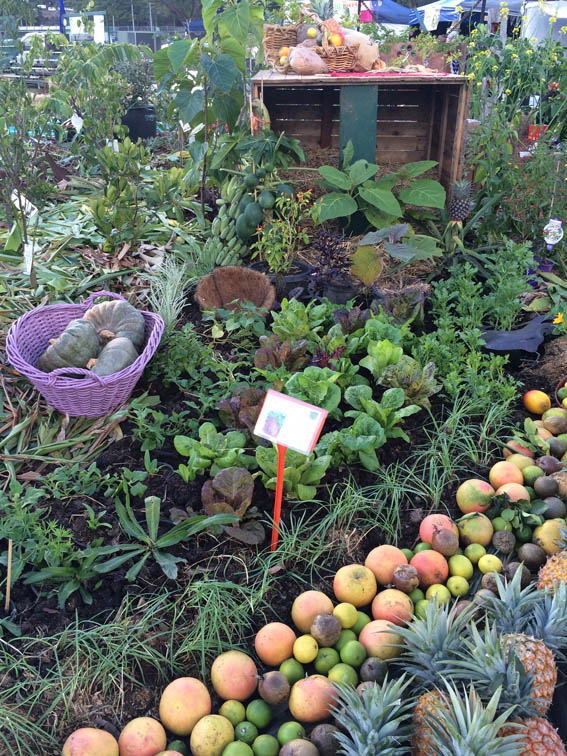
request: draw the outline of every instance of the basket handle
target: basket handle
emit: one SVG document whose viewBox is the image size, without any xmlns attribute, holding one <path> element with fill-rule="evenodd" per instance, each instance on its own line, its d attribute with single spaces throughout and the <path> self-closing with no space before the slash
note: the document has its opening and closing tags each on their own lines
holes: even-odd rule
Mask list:
<svg viewBox="0 0 567 756">
<path fill-rule="evenodd" d="M 122 295 L 104 290 L 91 293 L 87 299 L 81 303 L 88 308 L 92 307 L 95 299 L 99 297 L 106 296 L 116 299 L 127 301 Z"/>
<path fill-rule="evenodd" d="M 59 376 L 67 377 L 71 374 L 81 376 L 88 376 L 94 378 L 100 385 L 104 385 L 102 377 L 91 371 L 84 368 L 68 367 L 63 367 L 54 370 L 49 373 L 48 384 L 49 386 L 53 386 Z"/>
</svg>

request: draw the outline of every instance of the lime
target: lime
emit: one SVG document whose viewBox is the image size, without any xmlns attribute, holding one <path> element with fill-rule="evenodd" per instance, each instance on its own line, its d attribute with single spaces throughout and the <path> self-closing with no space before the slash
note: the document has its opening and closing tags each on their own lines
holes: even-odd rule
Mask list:
<svg viewBox="0 0 567 756">
<path fill-rule="evenodd" d="M 483 574 L 490 572 L 496 572 L 500 573 L 503 567 L 502 562 L 499 558 L 493 555 L 489 554 L 485 554 L 478 562 L 478 567 Z"/>
<path fill-rule="evenodd" d="M 432 549 L 432 545 L 428 543 L 420 542 L 415 546 L 414 550 L 414 554 L 416 554 L 422 551 L 426 550 L 430 550 Z"/>
<path fill-rule="evenodd" d="M 422 619 L 426 617 L 427 613 L 427 607 L 429 603 L 428 599 L 424 599 L 416 602 L 414 611 L 416 616 Z"/>
<path fill-rule="evenodd" d="M 522 525 L 521 527 L 514 530 L 514 534 L 519 542 L 524 543 L 530 542 L 532 538 L 532 529 L 527 525 Z"/>
<path fill-rule="evenodd" d="M 350 641 L 357 639 L 355 633 L 350 629 L 342 629 L 339 638 L 335 644 L 334 644 L 333 648 L 340 652 L 344 645 Z"/>
<path fill-rule="evenodd" d="M 253 743 L 253 742 L 258 735 L 258 730 L 255 725 L 248 721 L 244 721 L 235 726 L 235 736 L 236 740 L 249 744 Z"/>
<path fill-rule="evenodd" d="M 567 386 L 564 386 L 557 391 L 557 395 L 560 400 L 567 398 Z"/>
<path fill-rule="evenodd" d="M 334 682 L 354 686 L 358 685 L 358 675 L 355 669 L 351 665 L 343 663 L 339 663 L 330 670 L 327 677 Z"/>
<path fill-rule="evenodd" d="M 271 735 L 267 734 L 262 734 L 256 738 L 252 746 L 254 756 L 278 756 L 280 748 L 280 745 L 277 739 Z"/>
<path fill-rule="evenodd" d="M 450 557 L 448 561 L 450 575 L 464 578 L 468 580 L 473 576 L 474 568 L 472 561 L 467 556 L 461 555 L 455 555 Z"/>
<path fill-rule="evenodd" d="M 486 554 L 486 549 L 482 545 L 473 543 L 467 546 L 464 553 L 473 565 L 478 563 L 479 559 Z M 466 577 L 465 574 L 461 576 Z"/>
<path fill-rule="evenodd" d="M 352 628 L 356 623 L 358 619 L 358 612 L 355 606 L 349 603 L 344 602 L 338 604 L 333 610 L 333 615 L 339 619 L 342 628 Z"/>
<path fill-rule="evenodd" d="M 350 641 L 344 645 L 340 652 L 341 661 L 353 667 L 359 667 L 364 661 L 367 655 L 365 647 L 359 641 Z"/>
<path fill-rule="evenodd" d="M 281 746 L 292 740 L 304 738 L 306 733 L 304 727 L 299 723 L 295 721 L 290 721 L 281 725 L 279 729 L 278 728 L 277 738 Z"/>
<path fill-rule="evenodd" d="M 366 613 L 359 611 L 357 613 L 358 618 L 356 623 L 351 629 L 354 633 L 358 635 L 361 631 L 363 627 L 370 623 L 371 619 Z"/>
<path fill-rule="evenodd" d="M 463 577 L 458 576 L 454 576 L 449 578 L 447 582 L 447 586 L 452 596 L 456 597 L 460 597 L 464 596 L 468 593 L 469 589 L 469 584 L 467 580 Z"/>
<path fill-rule="evenodd" d="M 284 674 L 291 686 L 305 676 L 305 672 L 302 664 L 293 658 L 289 658 L 280 664 L 279 671 Z"/>
<path fill-rule="evenodd" d="M 492 520 L 492 523 L 495 531 L 511 531 L 512 529 L 511 523 L 501 517 L 497 517 Z"/>
<path fill-rule="evenodd" d="M 266 728 L 269 724 L 272 717 L 272 713 L 269 705 L 263 699 L 255 699 L 250 702 L 246 708 L 246 719 L 254 725 L 260 730 Z"/>
<path fill-rule="evenodd" d="M 544 475 L 544 471 L 539 467 L 535 465 L 529 465 L 523 468 L 522 472 L 524 480 L 524 484 L 528 486 L 532 486 L 536 479 Z"/>
<path fill-rule="evenodd" d="M 310 635 L 303 635 L 296 639 L 293 645 L 293 655 L 297 661 L 303 664 L 312 662 L 317 656 L 319 648 L 317 641 Z"/>
<path fill-rule="evenodd" d="M 222 752 L 222 756 L 254 756 L 254 753 L 251 747 L 247 743 L 240 741 L 235 741 L 230 743 L 226 746 Z"/>
<path fill-rule="evenodd" d="M 176 751 L 183 756 L 188 756 L 189 752 L 188 747 L 182 740 L 175 740 L 168 743 L 166 747 L 166 750 Z"/>
<path fill-rule="evenodd" d="M 333 648 L 321 648 L 319 651 L 314 663 L 315 670 L 321 674 L 327 674 L 331 668 L 340 662 L 339 653 Z"/>
<path fill-rule="evenodd" d="M 408 561 L 409 562 L 414 555 L 414 553 L 412 550 L 405 548 L 401 549 L 402 552 L 406 557 Z"/>
<path fill-rule="evenodd" d="M 425 599 L 425 595 L 423 591 L 418 588 L 414 590 L 409 594 L 409 597 L 415 605 L 418 601 L 421 601 Z"/>
<path fill-rule="evenodd" d="M 449 603 L 451 599 L 451 594 L 449 590 L 445 585 L 439 584 L 433 584 L 427 589 L 426 594 L 426 599 L 431 600 L 435 600 L 440 605 L 445 605 Z"/>
<path fill-rule="evenodd" d="M 246 713 L 244 705 L 240 701 L 234 700 L 226 700 L 219 709 L 219 714 L 227 718 L 231 723 L 235 727 L 246 719 Z"/>
</svg>

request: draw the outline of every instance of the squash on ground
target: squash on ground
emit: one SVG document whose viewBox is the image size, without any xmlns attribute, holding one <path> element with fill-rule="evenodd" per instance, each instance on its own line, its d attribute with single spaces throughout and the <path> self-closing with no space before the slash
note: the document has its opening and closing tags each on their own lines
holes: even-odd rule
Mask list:
<svg viewBox="0 0 567 756">
<path fill-rule="evenodd" d="M 88 320 L 81 318 L 71 321 L 58 338 L 50 340 L 51 344 L 39 358 L 37 364 L 37 368 L 45 372 L 50 372 L 59 368 L 70 367 L 85 368 L 91 359 L 95 358 L 98 354 L 100 347 L 99 341 L 94 324 Z"/>
<path fill-rule="evenodd" d="M 125 337 L 118 337 L 111 340 L 101 351 L 98 359 L 91 369 L 92 372 L 100 376 L 107 376 L 118 372 L 124 369 L 134 362 L 138 358 L 138 353 L 130 340 Z"/>
<path fill-rule="evenodd" d="M 85 313 L 84 317 L 95 325 L 97 334 L 103 343 L 118 337 L 127 337 L 138 350 L 143 345 L 145 336 L 145 322 L 142 313 L 127 302 L 122 300 L 113 300 L 100 303 L 95 305 Z"/>
</svg>

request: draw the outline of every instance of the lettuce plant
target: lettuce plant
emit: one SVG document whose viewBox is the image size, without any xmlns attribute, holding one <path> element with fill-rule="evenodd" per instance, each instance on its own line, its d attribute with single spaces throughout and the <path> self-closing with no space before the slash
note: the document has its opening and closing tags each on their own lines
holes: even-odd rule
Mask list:
<svg viewBox="0 0 567 756">
<path fill-rule="evenodd" d="M 313 454 L 306 456 L 289 448 L 286 453 L 284 473 L 284 491 L 289 497 L 304 501 L 312 499 L 316 496 L 317 488 L 331 463 L 331 456 L 327 455 L 317 456 Z M 275 444 L 272 448 L 260 447 L 256 448 L 256 460 L 261 471 L 262 482 L 267 489 L 275 490 L 276 486 L 278 454 Z"/>
<path fill-rule="evenodd" d="M 376 381 L 379 382 L 384 371 L 388 366 L 396 364 L 403 354 L 403 349 L 391 343 L 387 338 L 381 341 L 370 341 L 367 348 L 368 355 L 362 359 L 359 364 L 369 370 Z"/>
<path fill-rule="evenodd" d="M 254 489 L 254 481 L 250 472 L 243 467 L 230 467 L 219 471 L 213 478 L 205 482 L 201 490 L 201 498 L 205 512 L 210 516 L 224 513 L 233 514 L 242 519 L 252 500 Z"/>
<path fill-rule="evenodd" d="M 179 465 L 178 471 L 185 482 L 196 480 L 196 476 L 204 474 L 209 468 L 214 476 L 219 470 L 233 466 L 250 467 L 255 467 L 255 458 L 245 453 L 246 436 L 238 431 L 229 431 L 223 434 L 218 432 L 213 424 L 205 421 L 200 427 L 198 433 L 199 438 L 195 439 L 181 435 L 174 436 L 174 445 L 177 452 L 183 456 L 188 456 L 188 463 Z"/>
<path fill-rule="evenodd" d="M 327 410 L 330 413 L 336 410 L 341 400 L 341 390 L 336 383 L 341 374 L 326 367 L 309 366 L 302 371 L 291 376 L 285 384 L 285 391 L 289 395 Z"/>
<path fill-rule="evenodd" d="M 403 389 L 405 396 L 404 403 L 417 405 L 424 408 L 431 408 L 429 397 L 439 392 L 442 387 L 434 378 L 435 368 L 434 362 L 430 362 L 423 367 L 415 360 L 407 355 L 402 355 L 396 364 L 386 367 L 381 376 L 380 383 L 385 386 Z"/>
<path fill-rule="evenodd" d="M 409 436 L 398 426 L 404 418 L 420 411 L 421 408 L 415 405 L 404 406 L 405 396 L 403 389 L 399 388 L 391 388 L 384 391 L 380 403 L 372 398 L 372 388 L 362 385 L 349 387 L 345 392 L 345 401 L 355 409 L 345 412 L 345 417 L 352 417 L 356 420 L 361 417 L 368 416 L 378 422 L 384 430 L 386 438 L 402 438 L 409 443 Z"/>
</svg>

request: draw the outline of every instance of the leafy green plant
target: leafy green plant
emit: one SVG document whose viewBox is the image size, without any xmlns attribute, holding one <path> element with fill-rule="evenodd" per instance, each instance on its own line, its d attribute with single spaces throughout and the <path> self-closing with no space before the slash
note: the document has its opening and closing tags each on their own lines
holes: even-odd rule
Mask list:
<svg viewBox="0 0 567 756">
<path fill-rule="evenodd" d="M 303 371 L 294 373 L 287 381 L 285 385 L 285 390 L 287 394 L 303 401 L 313 404 L 326 410 L 331 413 L 336 411 L 341 400 L 341 391 L 337 383 L 340 374 L 326 367 L 322 368 L 314 366 L 308 366 Z"/>
<path fill-rule="evenodd" d="M 273 321 L 272 330 L 282 343 L 287 340 L 293 345 L 304 339 L 307 340 L 308 347 L 311 352 L 315 351 L 317 344 L 316 339 L 332 316 L 328 304 L 316 304 L 314 299 L 306 305 L 295 299 L 288 300 L 284 298 L 281 303 L 281 308 L 279 312 L 272 312 Z"/>
<path fill-rule="evenodd" d="M 87 555 L 93 554 L 97 557 L 121 553 L 94 566 L 94 571 L 98 574 L 106 574 L 115 570 L 133 558 L 137 560 L 126 573 L 126 579 L 131 582 L 135 580 L 147 560 L 152 556 L 168 578 L 176 580 L 178 572 L 178 564 L 187 561 L 169 553 L 166 549 L 189 539 L 208 528 L 217 525 L 227 525 L 236 521 L 236 516 L 228 514 L 219 514 L 212 517 L 196 516 L 184 520 L 159 537 L 161 501 L 159 497 L 150 496 L 145 499 L 145 516 L 146 530 L 140 525 L 133 512 L 127 495 L 123 505 L 118 496 L 115 500 L 116 511 L 122 531 L 140 543 L 134 544 L 122 544 L 86 550 Z"/>
<path fill-rule="evenodd" d="M 89 530 L 96 530 L 101 527 L 109 529 L 113 526 L 107 522 L 103 522 L 103 519 L 107 512 L 106 510 L 96 513 L 92 507 L 86 502 L 82 502 L 87 516 L 86 523 Z"/>
<path fill-rule="evenodd" d="M 180 435 L 174 436 L 174 445 L 177 452 L 181 455 L 189 458 L 186 464 L 179 465 L 178 471 L 185 482 L 194 480 L 197 475 L 204 474 L 208 469 L 214 475 L 221 469 L 236 466 L 249 468 L 255 466 L 255 458 L 245 453 L 246 438 L 244 434 L 238 431 L 229 431 L 225 433 L 219 433 L 211 422 L 205 422 L 200 427 L 198 432 L 199 440 Z"/>
<path fill-rule="evenodd" d="M 359 160 L 350 165 L 353 151 L 351 143 L 345 152 L 342 170 L 329 166 L 320 166 L 319 171 L 326 188 L 332 190 L 314 204 L 313 217 L 317 223 L 339 218 L 349 218 L 358 211 L 363 213 L 369 225 L 378 228 L 389 227 L 405 214 L 403 205 L 416 205 L 424 207 L 441 208 L 445 207 L 446 195 L 445 190 L 438 181 L 431 179 L 418 179 L 419 176 L 437 165 L 436 161 L 422 161 L 407 164 L 395 172 L 376 178 L 379 167 L 364 160 Z M 394 194 L 393 190 L 402 180 L 405 185 Z"/>
<path fill-rule="evenodd" d="M 205 512 L 209 515 L 225 513 L 234 514 L 237 518 L 242 519 L 251 504 L 254 490 L 254 481 L 250 472 L 244 468 L 238 467 L 231 467 L 219 471 L 212 479 L 205 481 L 201 490 L 201 498 Z"/>
<path fill-rule="evenodd" d="M 543 516 L 549 506 L 546 502 L 539 500 L 535 500 L 511 501 L 509 496 L 505 493 L 492 498 L 490 507 L 487 511 L 487 516 L 491 518 L 500 517 L 510 524 L 514 532 L 528 527 L 533 528 L 543 524 L 544 520 Z"/>
<path fill-rule="evenodd" d="M 401 438 L 409 443 L 408 435 L 398 426 L 405 418 L 418 412 L 422 409 L 415 405 L 404 406 L 405 396 L 402 388 L 390 388 L 384 392 L 379 402 L 372 398 L 372 389 L 368 386 L 351 386 L 345 392 L 345 401 L 355 409 L 345 411 L 345 416 L 356 418 L 366 415 L 379 422 L 384 431 L 386 438 Z"/>
<path fill-rule="evenodd" d="M 381 256 L 385 253 L 402 262 L 390 268 L 387 275 L 392 275 L 406 266 L 421 260 L 428 260 L 442 255 L 442 251 L 437 245 L 436 240 L 432 237 L 415 234 L 408 224 L 397 224 L 377 231 L 368 233 L 360 240 L 352 257 L 352 273 L 362 281 L 366 286 L 370 286 L 383 270 L 383 260 Z"/>
<path fill-rule="evenodd" d="M 274 333 L 269 336 L 266 335 L 260 336 L 260 347 L 256 352 L 254 358 L 254 366 L 262 371 L 268 367 L 276 369 L 284 366 L 290 373 L 299 370 L 306 366 L 309 361 L 309 357 L 307 353 L 307 339 L 302 339 L 292 344 L 288 338 L 282 343 Z"/>
<path fill-rule="evenodd" d="M 326 454 L 331 455 L 333 464 L 337 466 L 343 462 L 351 463 L 359 463 L 367 470 L 374 472 L 380 468 L 376 450 L 385 445 L 387 441 L 386 435 L 382 426 L 379 422 L 365 414 L 358 416 L 352 425 L 339 431 L 332 431 L 322 436 L 315 449 L 317 454 Z"/>
<path fill-rule="evenodd" d="M 101 471 L 94 462 L 87 467 L 83 467 L 78 463 L 67 465 L 60 465 L 42 478 L 42 485 L 53 499 L 60 500 L 84 496 L 92 497 L 97 493 L 104 497 L 110 496 L 115 488 L 119 479 L 117 475 Z"/>
<path fill-rule="evenodd" d="M 218 171 L 222 176 L 223 168 L 234 169 L 247 160 L 255 165 L 267 169 L 287 169 L 295 162 L 306 162 L 305 153 L 299 140 L 288 137 L 283 133 L 277 134 L 270 130 L 264 129 L 258 135 L 250 134 L 248 128 L 237 127 L 228 134 L 222 134 L 218 137 L 215 151 L 210 164 L 211 171 Z"/>
<path fill-rule="evenodd" d="M 261 337 L 266 333 L 265 316 L 267 311 L 257 307 L 251 302 L 239 302 L 239 307 L 234 310 L 219 308 L 211 311 L 205 310 L 202 316 L 203 321 L 212 322 L 211 334 L 214 339 L 231 338 L 240 342 Z"/>
<path fill-rule="evenodd" d="M 377 382 L 380 382 L 382 374 L 388 366 L 394 365 L 399 361 L 403 354 L 403 349 L 399 346 L 393 344 L 387 339 L 380 341 L 369 341 L 367 348 L 368 355 L 360 360 L 360 365 L 370 371 Z"/>
<path fill-rule="evenodd" d="M 232 430 L 237 430 L 244 429 L 254 442 L 257 438 L 252 434 L 265 397 L 265 391 L 249 386 L 242 386 L 236 388 L 232 396 L 228 399 L 223 399 L 217 403 L 217 407 L 220 421 L 226 427 Z"/>
<path fill-rule="evenodd" d="M 330 455 L 315 456 L 313 453 L 307 456 L 288 448 L 286 454 L 283 489 L 290 498 L 294 498 L 304 501 L 315 498 L 317 489 L 331 462 Z M 276 486 L 278 453 L 276 447 L 265 447 L 259 446 L 256 450 L 256 460 L 261 472 L 261 478 L 265 488 L 274 490 Z"/>
<path fill-rule="evenodd" d="M 430 409 L 430 402 L 429 397 L 439 392 L 443 386 L 434 380 L 435 365 L 431 362 L 422 367 L 418 362 L 408 355 L 402 355 L 396 363 L 385 368 L 380 378 L 381 385 L 392 388 L 400 388 L 404 390 L 406 404 L 413 404 L 423 408 Z"/>
</svg>

